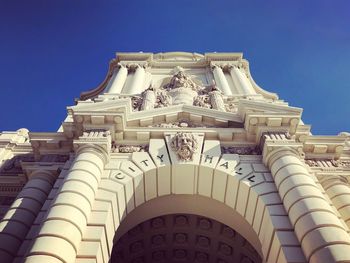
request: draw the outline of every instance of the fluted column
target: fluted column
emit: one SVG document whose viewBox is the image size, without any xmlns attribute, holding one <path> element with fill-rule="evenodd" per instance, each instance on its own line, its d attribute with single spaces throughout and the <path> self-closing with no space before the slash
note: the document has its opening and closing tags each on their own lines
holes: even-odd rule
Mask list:
<svg viewBox="0 0 350 263">
<path fill-rule="evenodd" d="M 221 91 L 226 95 L 232 95 L 232 92 L 227 81 L 223 71 L 222 68 L 217 65 L 214 65 L 212 69 L 213 71 L 213 73 L 216 84 Z"/>
<path fill-rule="evenodd" d="M 341 215 L 343 219 L 349 228 L 350 228 L 350 186 L 346 179 L 339 176 L 332 176 L 330 177 L 325 177 L 320 180 L 321 183 L 324 189 L 332 202 Z"/>
<path fill-rule="evenodd" d="M 52 172 L 40 170 L 33 173 L 30 179 L 19 194 L 3 218 L 0 223 L 0 261 L 4 263 L 8 262 L 12 262 L 17 253 L 17 252 L 30 229 L 34 221 L 47 198 L 47 197 L 51 190 L 56 177 Z"/>
<path fill-rule="evenodd" d="M 131 85 L 131 86 L 128 93 L 132 94 L 136 94 L 140 93 L 145 89 L 144 85 L 145 77 L 145 70 L 142 66 L 138 65 L 137 64 L 135 71 Z"/>
<path fill-rule="evenodd" d="M 36 263 L 41 262 L 65 262 L 69 263 L 75 261 L 78 248 L 80 243 L 90 215 L 93 203 L 107 158 L 106 150 L 102 146 L 91 144 L 87 144 L 79 147 L 74 161 L 54 201 L 50 208 L 47 216 L 43 222 L 41 228 L 37 237 L 34 241 L 33 245 L 24 262 Z"/>
<path fill-rule="evenodd" d="M 256 93 L 253 88 L 247 77 L 243 74 L 237 66 L 233 65 L 230 69 L 230 74 L 233 80 L 233 83 L 238 86 L 238 90 L 242 92 L 243 92 L 244 95 L 247 95 L 256 94 Z"/>
<path fill-rule="evenodd" d="M 117 73 L 115 73 L 115 75 L 113 79 L 111 80 L 110 89 L 109 87 L 108 93 L 119 93 L 121 92 L 127 78 L 128 73 L 128 69 L 123 65 L 120 65 L 120 67 Z"/>
<path fill-rule="evenodd" d="M 327 201 L 325 197 L 294 150 L 288 147 L 276 149 L 263 158 L 270 169 L 284 206 L 295 229 L 296 235 L 300 243 L 307 260 L 312 263 L 329 262 L 350 261 L 350 237 Z"/>
</svg>

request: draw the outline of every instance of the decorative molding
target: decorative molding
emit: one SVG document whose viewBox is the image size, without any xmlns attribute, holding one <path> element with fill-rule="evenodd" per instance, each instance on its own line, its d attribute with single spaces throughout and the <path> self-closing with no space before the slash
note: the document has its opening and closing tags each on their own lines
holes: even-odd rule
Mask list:
<svg viewBox="0 0 350 263">
<path fill-rule="evenodd" d="M 224 154 L 229 154 L 248 155 L 260 155 L 261 153 L 261 151 L 259 147 L 257 146 L 221 146 L 221 152 Z"/>
<path fill-rule="evenodd" d="M 92 151 L 96 154 L 106 163 L 108 161 L 110 150 L 111 152 L 111 138 L 110 131 L 109 131 L 102 129 L 95 129 L 91 130 L 88 130 L 84 131 L 82 136 L 80 136 L 78 140 L 74 140 L 74 148 L 77 154 L 81 151 L 87 150 L 88 151 Z"/>
<path fill-rule="evenodd" d="M 186 119 L 181 119 L 179 120 L 174 122 L 164 123 L 153 124 L 148 126 L 148 127 L 152 127 L 171 128 L 209 128 L 207 127 L 213 128 L 217 126 L 213 125 L 212 125 L 200 123 L 196 123 L 190 120 Z"/>
<path fill-rule="evenodd" d="M 125 153 L 142 152 L 148 152 L 149 146 L 150 145 L 117 145 L 113 140 L 111 150 L 112 153 Z"/>
<path fill-rule="evenodd" d="M 230 109 L 232 107 L 224 105 L 223 97 L 220 91 L 214 86 L 202 86 L 196 83 L 190 76 L 186 75 L 181 67 L 176 67 L 174 72 L 176 72 L 170 80 L 170 82 L 159 88 L 150 87 L 143 92 L 138 96 L 131 96 L 131 102 L 133 111 L 139 111 L 166 107 L 172 105 L 180 105 L 180 104 L 196 106 L 210 109 L 214 109 L 222 111 L 226 111 L 226 108 Z"/>
<path fill-rule="evenodd" d="M 350 168 L 350 161 L 339 160 L 329 159 L 305 159 L 305 162 L 308 166 L 313 167 L 327 168 L 332 167 L 339 167 Z"/>
</svg>

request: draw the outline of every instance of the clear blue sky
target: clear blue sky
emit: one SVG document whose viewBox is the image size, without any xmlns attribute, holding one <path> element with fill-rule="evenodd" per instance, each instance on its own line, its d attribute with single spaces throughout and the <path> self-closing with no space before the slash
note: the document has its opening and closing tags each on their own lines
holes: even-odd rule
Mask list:
<svg viewBox="0 0 350 263">
<path fill-rule="evenodd" d="M 80 92 L 96 87 L 105 77 L 109 60 L 114 57 L 115 51 L 130 51 L 159 52 L 174 51 L 205 52 L 222 51 L 242 52 L 250 62 L 251 72 L 256 82 L 266 90 L 278 93 L 280 97 L 292 105 L 304 109 L 303 118 L 304 122 L 312 125 L 313 134 L 335 135 L 350 128 L 350 1 L 322 1 L 318 0 L 298 1 L 269 1 L 197 0 L 155 1 L 151 0 L 107 1 L 46 1 L 16 1 L 0 0 L 0 130 L 15 130 L 24 126 L 32 131 L 56 131 L 66 114 L 66 106 L 74 104 L 74 98 L 79 97 Z"/>
</svg>

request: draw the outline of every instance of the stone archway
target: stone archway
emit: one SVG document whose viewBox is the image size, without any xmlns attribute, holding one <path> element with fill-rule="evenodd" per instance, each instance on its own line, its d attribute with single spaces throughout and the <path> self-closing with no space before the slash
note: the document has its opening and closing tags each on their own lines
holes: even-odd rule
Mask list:
<svg viewBox="0 0 350 263">
<path fill-rule="evenodd" d="M 111 263 L 118 262 L 219 262 L 242 262 L 246 263 L 253 262 L 262 262 L 261 247 L 260 241 L 247 221 L 235 211 L 215 200 L 200 196 L 178 195 L 170 195 L 154 199 L 145 203 L 131 212 L 121 223 L 115 235 Z"/>
<path fill-rule="evenodd" d="M 105 197 L 101 199 L 102 193 L 106 196 L 108 191 L 116 196 L 112 213 L 114 215 L 115 229 L 118 233 L 122 232 L 123 221 L 129 222 L 133 221 L 129 216 L 143 206 L 161 199 L 183 196 L 200 197 L 217 202 L 215 206 L 206 206 L 207 211 L 219 205 L 227 207 L 231 213 L 226 222 L 222 222 L 222 215 L 217 213 L 217 217 L 197 212 L 191 211 L 190 207 L 199 207 L 195 204 L 189 205 L 187 201 L 185 202 L 187 210 L 165 211 L 163 215 L 182 213 L 198 215 L 210 218 L 227 225 L 236 230 L 238 225 L 231 225 L 234 221 L 234 215 L 239 215 L 241 222 L 245 222 L 245 228 L 238 227 L 238 232 L 251 243 L 261 256 L 263 262 L 305 262 L 304 256 L 287 213 L 284 207 L 275 184 L 269 171 L 262 163 L 261 157 L 257 156 L 245 158 L 237 161 L 238 155 L 228 154 L 222 156 L 216 166 L 210 167 L 199 164 L 190 166 L 185 164 L 177 164 L 175 169 L 183 169 L 181 173 L 174 172 L 174 165 L 169 165 L 157 167 L 150 155 L 145 152 L 132 156 L 132 160 L 121 161 L 118 165 L 119 169 L 112 169 L 100 183 L 99 190 L 101 194 L 97 193 L 97 200 L 106 201 Z M 138 224 L 161 215 L 158 209 L 147 209 L 158 212 L 134 223 L 126 232 Z M 187 189 L 194 189 L 184 193 L 180 185 L 181 180 L 186 185 Z M 162 205 L 168 209 L 174 206 L 174 202 L 169 201 Z M 192 180 L 183 181 L 184 175 Z M 250 234 L 244 233 L 243 229 L 249 229 Z M 189 167 L 195 176 L 186 171 Z M 202 177 L 210 174 L 212 179 Z"/>
<path fill-rule="evenodd" d="M 57 250 L 49 256 L 69 263 L 76 259 L 78 263 L 93 259 L 97 262 L 109 262 L 113 249 L 115 232 L 123 233 L 123 222 L 129 222 L 130 226 L 125 228 L 124 233 L 140 223 L 158 216 L 173 214 L 190 214 L 212 219 L 230 227 L 238 232 L 258 251 L 263 262 L 305 262 L 304 256 L 287 213 L 284 207 L 275 183 L 268 168 L 263 165 L 261 156 L 239 156 L 235 154 L 226 154 L 215 156 L 202 155 L 201 161 L 182 164 L 167 163 L 159 165 L 149 152 L 135 152 L 128 156 L 112 155 L 107 165 L 102 169 L 104 160 L 98 152 L 85 147 L 79 153 L 71 169 L 62 175 L 62 185 L 58 186 L 60 191 L 43 225 L 48 227 L 43 227 L 29 254 L 27 262 L 35 262 L 39 256 L 45 255 L 47 240 L 58 240 L 71 250 L 61 254 L 62 246 L 56 246 Z M 167 201 L 161 203 L 157 209 L 149 208 L 145 211 L 155 211 L 144 218 L 135 216 L 141 220 L 132 224 L 132 214 L 151 204 L 164 198 L 171 198 Z M 71 231 L 62 232 L 59 226 L 64 224 L 81 231 L 81 237 Z M 190 198 L 176 204 L 175 199 L 183 196 Z M 225 217 L 221 207 L 225 207 L 230 211 Z M 207 199 L 202 202 L 191 202 L 197 199 Z M 71 211 L 68 223 L 66 211 Z M 165 160 L 165 154 L 158 159 Z M 82 189 L 78 194 L 75 189 Z M 57 226 L 51 228 L 51 223 Z M 203 211 L 197 210 L 202 207 Z"/>
</svg>

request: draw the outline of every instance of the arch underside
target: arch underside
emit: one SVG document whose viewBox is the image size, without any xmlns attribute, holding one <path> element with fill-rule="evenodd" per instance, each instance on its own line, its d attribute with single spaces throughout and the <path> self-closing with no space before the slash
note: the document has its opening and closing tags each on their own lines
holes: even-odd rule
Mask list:
<svg viewBox="0 0 350 263">
<path fill-rule="evenodd" d="M 240 262 L 244 263 L 261 262 L 260 256 L 250 243 L 237 232 L 230 227 L 215 220 L 202 216 L 187 214 L 170 214 L 153 218 L 145 221 L 135 226 L 122 236 L 114 245 L 110 262 L 113 263 L 159 262 L 218 262 L 222 263 L 229 262 Z"/>
</svg>

